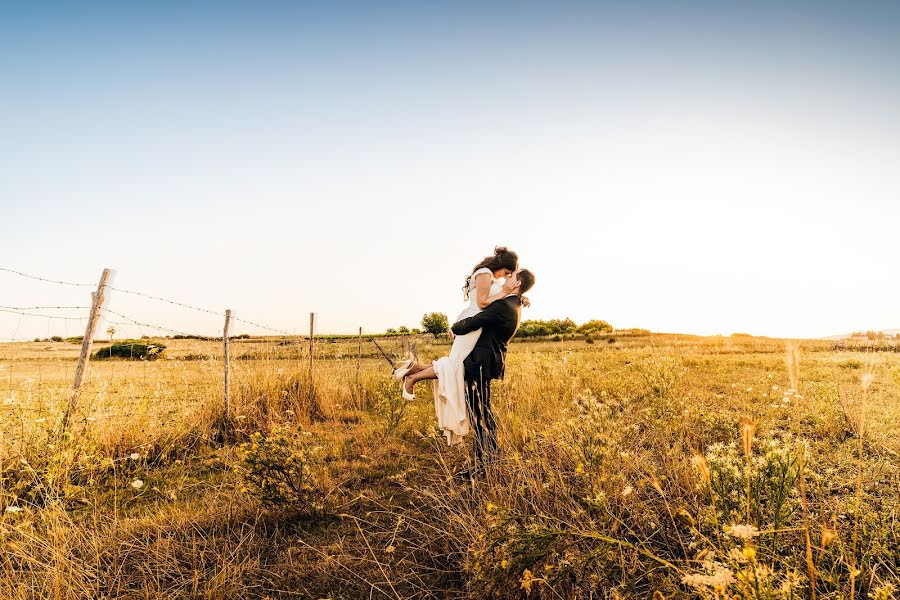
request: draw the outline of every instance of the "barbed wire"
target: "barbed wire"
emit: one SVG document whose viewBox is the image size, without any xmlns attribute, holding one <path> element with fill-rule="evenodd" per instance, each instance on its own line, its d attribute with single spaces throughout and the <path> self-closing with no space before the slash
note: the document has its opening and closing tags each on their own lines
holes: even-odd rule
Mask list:
<svg viewBox="0 0 900 600">
<path fill-rule="evenodd" d="M 162 302 L 189 309 L 222 317 L 224 317 L 226 313 L 192 305 L 182 302 L 137 291 L 114 287 L 107 284 L 106 289 L 113 291 L 133 295 Z"/>
<path fill-rule="evenodd" d="M 247 320 L 239 318 L 232 316 L 232 321 L 234 321 L 242 323 L 277 333 L 285 336 L 292 337 L 297 337 L 300 335 L 296 333 L 292 333 L 264 325 Z"/>
<path fill-rule="evenodd" d="M 224 318 L 225 313 L 171 299 L 153 295 L 138 291 L 125 289 L 107 285 L 106 288 L 112 291 L 138 296 L 157 301 Z M 291 336 L 295 336 L 296 334 L 256 322 L 232 316 L 231 320 L 262 329 L 283 335 Z"/>
<path fill-rule="evenodd" d="M 23 307 L 4 306 L 0 305 L 0 311 L 25 316 L 60 320 L 65 321 L 83 321 L 86 317 L 69 317 L 26 312 L 32 310 L 88 310 L 93 307 L 85 306 L 45 306 Z M 226 313 L 139 291 L 107 285 L 104 288 L 117 292 L 132 295 L 220 317 L 224 317 Z M 110 325 L 129 326 L 133 325 L 165 331 L 179 335 L 192 336 L 196 335 L 167 327 L 144 322 L 103 307 L 100 309 L 131 322 L 129 324 L 106 320 Z M 292 338 L 309 339 L 309 335 L 291 332 L 265 324 L 238 317 L 232 316 L 232 321 Z M 79 287 L 93 287 L 95 284 L 64 281 L 31 274 L 0 266 L 0 271 L 7 272 L 27 278 L 46 282 Z M 25 341 L 33 338 L 14 338 L 0 338 L 9 341 Z M 365 335 L 366 339 L 395 337 L 389 335 L 381 336 Z M 353 340 L 358 336 L 350 334 L 337 339 Z"/>
<path fill-rule="evenodd" d="M 163 331 L 167 331 L 176 335 L 182 335 L 187 336 L 194 335 L 182 331 L 173 329 L 163 326 L 149 323 L 145 323 L 123 314 L 103 307 L 101 307 L 101 311 L 129 321 L 131 323 L 124 323 L 110 320 L 104 317 L 108 324 L 122 326 L 132 326 L 145 327 L 151 329 L 155 329 Z"/>
<path fill-rule="evenodd" d="M 31 310 L 41 310 L 64 309 L 83 309 L 88 310 L 93 307 L 87 306 L 40 306 L 24 307 L 6 306 L 0 305 L 0 309 L 20 310 L 24 311 Z"/>
<path fill-rule="evenodd" d="M 96 284 L 86 283 L 81 283 L 58 280 L 39 276 L 3 267 L 0 267 L 0 271 L 14 274 L 22 277 L 45 282 L 76 287 L 92 287 Z"/>
<path fill-rule="evenodd" d="M 106 289 L 117 292 L 140 297 L 224 318 L 224 312 L 190 304 L 176 300 L 139 291 L 105 285 Z M 7 268 L 0 267 L 0 271 L 12 273 L 24 277 L 41 281 L 80 287 L 93 287 L 94 284 L 68 282 L 39 276 Z M 233 316 L 232 321 L 240 323 L 282 335 L 293 337 L 299 335 L 269 325 Z M 53 307 L 58 308 L 89 309 L 92 307 Z M 164 327 L 157 327 L 164 330 L 175 331 Z M 20 307 L 10 307 L 18 310 Z"/>
<path fill-rule="evenodd" d="M 85 316 L 79 317 L 70 317 L 54 315 L 38 314 L 17 310 L 11 310 L 4 307 L 0 307 L 0 312 L 12 314 L 16 314 L 24 316 L 44 318 L 60 320 L 84 320 Z"/>
</svg>

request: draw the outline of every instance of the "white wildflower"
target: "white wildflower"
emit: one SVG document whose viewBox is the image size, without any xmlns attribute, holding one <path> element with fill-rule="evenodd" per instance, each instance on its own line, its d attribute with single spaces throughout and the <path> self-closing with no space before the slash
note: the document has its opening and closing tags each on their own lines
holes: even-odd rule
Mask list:
<svg viewBox="0 0 900 600">
<path fill-rule="evenodd" d="M 724 527 L 725 532 L 734 537 L 739 539 L 748 540 L 752 539 L 760 535 L 759 531 L 754 525 L 736 524 Z"/>
<path fill-rule="evenodd" d="M 731 571 L 726 569 L 716 571 L 711 574 L 697 573 L 683 576 L 682 582 L 693 587 L 701 588 L 704 587 L 723 589 L 735 581 L 734 577 Z"/>
</svg>

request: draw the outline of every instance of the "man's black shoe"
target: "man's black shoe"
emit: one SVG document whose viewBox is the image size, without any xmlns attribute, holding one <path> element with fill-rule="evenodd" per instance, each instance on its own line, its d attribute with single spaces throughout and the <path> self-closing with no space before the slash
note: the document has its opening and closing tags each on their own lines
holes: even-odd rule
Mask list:
<svg viewBox="0 0 900 600">
<path fill-rule="evenodd" d="M 467 483 L 477 479 L 484 479 L 485 475 L 485 472 L 483 468 L 474 470 L 467 468 L 455 473 L 453 477 L 455 481 L 462 483 Z"/>
</svg>

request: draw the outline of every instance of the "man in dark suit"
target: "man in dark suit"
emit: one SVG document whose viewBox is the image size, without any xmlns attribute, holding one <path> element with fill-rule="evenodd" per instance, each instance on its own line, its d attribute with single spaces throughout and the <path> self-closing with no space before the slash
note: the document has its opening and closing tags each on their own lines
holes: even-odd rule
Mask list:
<svg viewBox="0 0 900 600">
<path fill-rule="evenodd" d="M 455 335 L 463 335 L 481 328 L 482 332 L 473 350 L 464 361 L 464 367 L 468 416 L 475 437 L 475 469 L 457 474 L 461 478 L 469 478 L 473 475 L 483 475 L 485 465 L 493 459 L 497 450 L 496 424 L 490 402 L 491 382 L 495 379 L 503 379 L 505 372 L 507 345 L 516 333 L 520 322 L 522 297 L 534 284 L 534 276 L 529 270 L 519 270 L 510 277 L 519 283 L 515 292 L 503 299 L 495 301 L 475 316 L 459 321 L 453 325 L 452 330 Z"/>
</svg>

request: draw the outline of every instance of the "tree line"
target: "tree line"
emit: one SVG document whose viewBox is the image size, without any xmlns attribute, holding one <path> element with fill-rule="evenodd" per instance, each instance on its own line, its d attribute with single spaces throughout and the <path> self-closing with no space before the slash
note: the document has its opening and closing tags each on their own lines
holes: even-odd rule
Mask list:
<svg viewBox="0 0 900 600">
<path fill-rule="evenodd" d="M 588 321 L 580 325 L 568 317 L 564 319 L 538 320 L 526 320 L 522 322 L 516 336 L 521 338 L 551 336 L 576 335 L 591 336 L 608 334 L 614 331 L 613 326 L 606 321 L 597 319 Z M 442 335 L 448 333 L 450 324 L 448 318 L 444 313 L 432 312 L 423 316 L 421 323 L 421 331 L 434 335 Z"/>
</svg>

